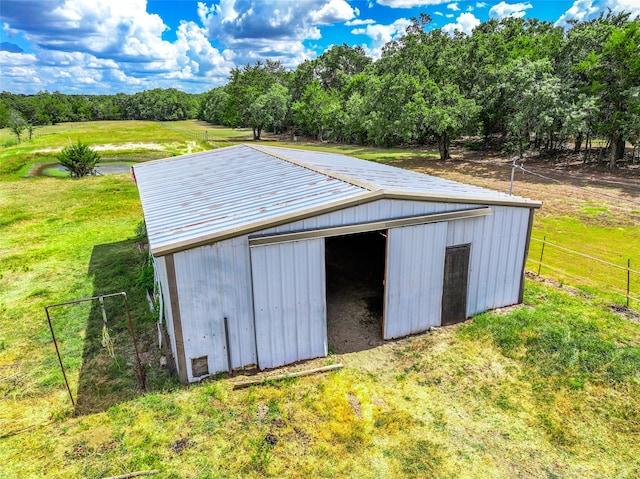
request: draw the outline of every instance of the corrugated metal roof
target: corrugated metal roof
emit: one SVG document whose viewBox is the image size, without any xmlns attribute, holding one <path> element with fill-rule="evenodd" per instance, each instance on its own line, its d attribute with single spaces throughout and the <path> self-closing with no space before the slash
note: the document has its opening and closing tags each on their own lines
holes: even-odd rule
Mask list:
<svg viewBox="0 0 640 479">
<path fill-rule="evenodd" d="M 151 250 L 154 255 L 160 255 L 266 228 L 350 205 L 386 197 L 401 197 L 472 203 L 540 206 L 537 202 L 389 166 L 337 154 L 275 147 L 238 145 L 230 147 L 135 165 L 134 171 L 142 203 Z"/>
<path fill-rule="evenodd" d="M 532 203 L 525 198 L 511 196 L 505 193 L 431 176 L 392 166 L 359 159 L 340 154 L 276 147 L 257 147 L 261 150 L 283 158 L 292 157 L 299 163 L 334 176 L 353 179 L 371 190 L 383 190 L 387 192 L 413 194 L 436 198 L 444 196 L 449 196 L 456 199 L 482 199 L 496 201 L 507 201 L 511 203 Z"/>
</svg>

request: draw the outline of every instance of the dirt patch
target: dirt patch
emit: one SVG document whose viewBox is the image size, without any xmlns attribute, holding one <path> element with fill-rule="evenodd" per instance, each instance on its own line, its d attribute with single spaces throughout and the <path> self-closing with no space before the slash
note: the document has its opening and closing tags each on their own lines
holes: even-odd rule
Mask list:
<svg viewBox="0 0 640 479">
<path fill-rule="evenodd" d="M 513 185 L 513 194 L 542 201 L 544 206 L 536 212 L 536 217 L 570 216 L 578 219 L 585 224 L 606 227 L 640 225 L 640 164 L 612 170 L 603 165 L 584 164 L 580 161 L 552 161 L 543 157 L 530 157 L 523 163 L 527 171 L 516 170 Z M 507 193 L 510 189 L 512 156 L 491 152 L 476 152 L 458 149 L 451 160 L 445 161 L 411 158 L 390 162 L 395 166 L 443 178 Z M 606 209 L 600 213 L 588 210 L 600 206 Z"/>
<path fill-rule="evenodd" d="M 368 233 L 326 239 L 327 290 L 327 328 L 329 351 L 341 354 L 373 348 L 382 344 L 383 288 L 386 239 L 383 232 Z"/>
<path fill-rule="evenodd" d="M 347 399 L 349 404 L 353 410 L 355 414 L 358 419 L 362 419 L 362 413 L 361 406 L 360 402 L 356 396 L 353 392 L 349 392 L 347 396 Z"/>
<path fill-rule="evenodd" d="M 110 151 L 133 150 L 138 150 L 142 149 L 149 150 L 166 150 L 161 144 L 155 143 L 146 143 L 139 142 L 135 143 L 109 144 L 91 145 L 91 149 L 98 151 Z M 50 153 L 62 151 L 62 147 L 58 148 L 48 148 L 37 150 L 33 153 Z"/>
</svg>

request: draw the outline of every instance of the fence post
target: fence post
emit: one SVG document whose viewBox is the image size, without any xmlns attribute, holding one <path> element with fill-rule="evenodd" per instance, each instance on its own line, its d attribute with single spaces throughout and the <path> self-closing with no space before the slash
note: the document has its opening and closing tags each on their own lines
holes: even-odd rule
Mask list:
<svg viewBox="0 0 640 479">
<path fill-rule="evenodd" d="M 546 234 L 543 238 L 543 242 L 541 250 L 540 258 L 538 268 L 537 277 L 538 275 L 539 277 L 542 264 L 543 255 L 546 241 Z"/>
<path fill-rule="evenodd" d="M 626 303 L 626 307 L 629 308 L 630 304 L 630 258 L 628 258 L 627 269 L 627 290 Z"/>
</svg>

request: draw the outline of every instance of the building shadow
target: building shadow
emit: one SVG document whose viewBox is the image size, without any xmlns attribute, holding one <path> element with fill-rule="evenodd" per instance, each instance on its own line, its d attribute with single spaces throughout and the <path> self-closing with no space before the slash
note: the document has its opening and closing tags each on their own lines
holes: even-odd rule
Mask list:
<svg viewBox="0 0 640 479">
<path fill-rule="evenodd" d="M 75 415 L 84 415 L 103 411 L 114 405 L 144 394 L 143 382 L 139 374 L 134 345 L 128 323 L 128 317 L 123 294 L 99 300 L 92 300 L 86 325 L 82 360 L 75 399 Z M 88 271 L 93 281 L 93 297 L 125 292 L 129 307 L 139 355 L 145 374 L 156 374 L 152 368 L 158 369 L 160 354 L 157 347 L 157 334 L 154 319 L 149 309 L 145 288 L 137 284 L 140 271 L 146 257 L 138 248 L 134 239 L 94 246 Z"/>
</svg>

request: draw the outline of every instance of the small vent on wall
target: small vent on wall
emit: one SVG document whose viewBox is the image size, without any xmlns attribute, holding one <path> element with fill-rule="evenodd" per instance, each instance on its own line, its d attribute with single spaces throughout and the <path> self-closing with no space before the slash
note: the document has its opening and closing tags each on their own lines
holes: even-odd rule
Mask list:
<svg viewBox="0 0 640 479">
<path fill-rule="evenodd" d="M 193 377 L 199 377 L 204 376 L 209 374 L 208 363 L 208 356 L 204 356 L 200 357 L 191 359 L 192 365 L 192 373 Z"/>
</svg>

